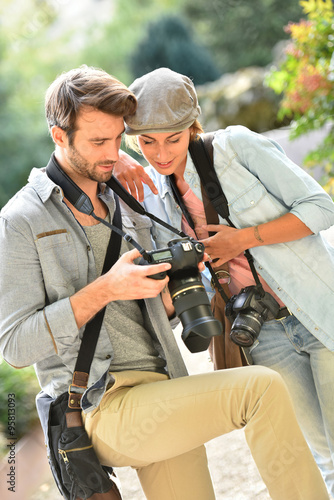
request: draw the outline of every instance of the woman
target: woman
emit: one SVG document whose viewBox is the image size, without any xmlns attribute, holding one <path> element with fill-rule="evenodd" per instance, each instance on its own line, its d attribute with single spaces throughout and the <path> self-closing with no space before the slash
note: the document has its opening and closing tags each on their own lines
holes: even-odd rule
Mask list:
<svg viewBox="0 0 334 500">
<path fill-rule="evenodd" d="M 228 202 L 231 220 L 235 227 L 229 227 L 221 217 L 218 225 L 206 225 L 199 178 L 188 151 L 188 146 L 202 130 L 197 118 L 200 112 L 195 88 L 189 78 L 165 68 L 160 68 L 136 80 L 130 87 L 139 101 L 135 115 L 126 117 L 126 133 L 133 148 L 137 145 L 150 166 L 145 170 L 156 186 L 159 197 L 145 187 L 144 202 L 146 209 L 204 243 L 214 268 L 228 261 L 230 276 L 229 290 L 237 295 L 244 286 L 254 285 L 254 280 L 243 252 L 249 248 L 254 260 L 257 272 L 265 290 L 275 297 L 280 307 L 279 319 L 264 322 L 258 338 L 249 350 L 255 363 L 270 367 L 281 373 L 290 390 L 301 427 L 323 474 L 329 491 L 334 495 L 334 398 L 332 389 L 334 380 L 334 333 L 331 316 L 334 293 L 334 250 L 319 233 L 334 224 L 334 205 L 331 199 L 313 179 L 287 158 L 276 143 L 243 127 L 236 126 L 214 132 L 213 144 L 215 169 Z M 153 224 L 152 235 L 158 248 L 163 247 L 173 236 L 163 228 Z M 194 222 L 195 234 L 190 228 L 173 193 L 172 180 Z M 123 183 L 131 183 L 129 174 L 123 171 L 119 178 Z M 215 232 L 210 238 L 207 232 Z"/>
</svg>

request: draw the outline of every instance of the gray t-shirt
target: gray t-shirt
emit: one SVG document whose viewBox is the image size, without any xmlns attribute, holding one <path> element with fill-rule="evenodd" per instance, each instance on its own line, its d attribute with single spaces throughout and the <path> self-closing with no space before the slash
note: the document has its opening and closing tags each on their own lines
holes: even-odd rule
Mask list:
<svg viewBox="0 0 334 500">
<path fill-rule="evenodd" d="M 160 357 L 154 346 L 153 340 L 145 326 L 149 320 L 143 301 L 129 300 L 121 300 L 112 302 L 107 305 L 104 321 L 110 337 L 114 353 L 114 357 L 110 367 L 110 371 L 135 370 L 165 372 L 164 368 L 166 364 L 165 360 Z M 97 275 L 100 276 L 102 271 L 106 251 L 110 236 L 110 229 L 100 222 L 99 224 L 91 226 L 85 226 L 84 228 L 93 250 L 96 265 Z M 122 240 L 120 255 L 134 248 L 127 242 Z M 106 220 L 109 221 L 110 217 L 108 213 Z"/>
</svg>

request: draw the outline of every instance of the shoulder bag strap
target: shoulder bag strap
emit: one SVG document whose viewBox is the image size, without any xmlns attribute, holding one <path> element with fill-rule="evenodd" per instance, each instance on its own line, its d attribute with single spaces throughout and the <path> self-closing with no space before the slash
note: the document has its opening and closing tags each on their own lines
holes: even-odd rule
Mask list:
<svg viewBox="0 0 334 500">
<path fill-rule="evenodd" d="M 89 372 L 93 359 L 106 308 L 104 307 L 87 324 L 84 331 L 76 363 L 72 381 L 69 391 L 69 399 L 68 406 L 72 409 L 80 409 L 80 402 L 83 391 L 87 388 Z M 121 235 L 112 230 L 103 266 L 102 274 L 106 273 L 116 262 L 119 256 L 121 244 Z M 122 226 L 120 204 L 116 193 L 115 198 L 116 206 L 112 224 L 120 230 Z"/>
</svg>

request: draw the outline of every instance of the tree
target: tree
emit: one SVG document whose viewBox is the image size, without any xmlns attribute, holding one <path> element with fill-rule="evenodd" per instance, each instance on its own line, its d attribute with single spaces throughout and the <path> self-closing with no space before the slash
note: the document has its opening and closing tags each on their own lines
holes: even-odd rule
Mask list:
<svg viewBox="0 0 334 500">
<path fill-rule="evenodd" d="M 181 18 L 174 16 L 165 16 L 153 22 L 148 25 L 147 35 L 138 45 L 131 58 L 131 65 L 132 71 L 135 77 L 141 76 L 145 73 L 160 67 L 167 67 L 177 72 L 185 74 L 193 79 L 196 85 L 215 80 L 220 76 L 220 74 L 214 64 L 211 56 L 208 50 L 202 45 L 194 41 L 190 28 Z"/>
<path fill-rule="evenodd" d="M 184 13 L 192 22 L 200 34 L 202 39 L 214 55 L 215 61 L 221 72 L 233 72 L 241 68 L 254 65 L 264 67 L 272 61 L 272 50 L 276 43 L 287 36 L 281 28 L 290 21 L 298 21 L 302 13 L 301 6 L 296 2 L 289 0 L 208 0 L 184 0 Z"/>
<path fill-rule="evenodd" d="M 66 53 L 61 53 L 64 47 L 52 40 L 48 33 L 57 13 L 47 0 L 27 0 L 21 3 L 19 11 L 17 4 L 9 0 L 4 0 L 1 6 L 2 28 L 0 35 L 0 71 L 1 75 L 0 92 L 1 105 L 0 110 L 0 208 L 4 205 L 12 195 L 26 183 L 29 172 L 34 167 L 43 167 L 52 149 L 52 142 L 49 136 L 44 116 L 44 94 L 47 87 L 57 74 L 63 71 L 68 60 Z"/>
<path fill-rule="evenodd" d="M 286 57 L 278 69 L 274 69 L 268 76 L 267 83 L 275 92 L 282 95 L 279 114 L 279 118 L 287 117 L 292 120 L 291 133 L 291 138 L 296 138 L 312 130 L 319 129 L 326 125 L 330 126 L 329 132 L 322 144 L 305 158 L 305 165 L 310 166 L 322 164 L 325 171 L 325 175 L 322 181 L 326 190 L 334 195 L 334 127 L 333 123 L 334 109 L 334 36 L 333 32 L 334 14 L 333 4 L 331 0 L 299 1 L 307 18 L 297 23 L 291 23 L 286 27 L 286 31 L 290 36 L 290 42 L 285 51 Z"/>
<path fill-rule="evenodd" d="M 133 73 L 130 62 L 133 52 L 140 42 L 145 36 L 147 32 L 147 24 L 155 20 L 163 15 L 167 15 L 172 12 L 176 16 L 180 11 L 183 0 L 162 0 L 133 0 L 130 2 L 124 2 L 124 0 L 113 0 L 113 16 L 102 26 L 92 26 L 91 30 L 86 37 L 87 42 L 81 53 L 82 60 L 87 64 L 100 67 L 114 75 L 128 86 L 133 80 Z"/>
</svg>

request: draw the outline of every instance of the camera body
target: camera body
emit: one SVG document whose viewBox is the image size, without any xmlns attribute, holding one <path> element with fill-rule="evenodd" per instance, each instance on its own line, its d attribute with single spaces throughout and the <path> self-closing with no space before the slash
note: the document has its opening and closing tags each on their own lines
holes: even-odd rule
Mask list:
<svg viewBox="0 0 334 500">
<path fill-rule="evenodd" d="M 237 295 L 233 295 L 227 303 L 225 309 L 225 314 L 232 324 L 230 335 L 231 340 L 238 345 L 244 347 L 250 347 L 258 337 L 263 323 L 267 320 L 276 319 L 280 306 L 273 296 L 267 292 L 264 292 L 263 288 L 258 286 L 249 286 L 242 289 Z"/>
<path fill-rule="evenodd" d="M 209 300 L 202 282 L 198 266 L 203 258 L 205 248 L 203 244 L 190 237 L 185 238 L 177 238 L 169 241 L 166 248 L 146 252 L 148 257 L 146 260 L 142 259 L 139 264 L 144 265 L 149 265 L 167 262 L 171 264 L 171 269 L 166 272 L 158 273 L 150 276 L 150 278 L 157 279 L 163 279 L 167 274 L 169 278 L 168 286 L 176 313 L 180 320 L 184 328 L 182 334 L 183 341 L 191 352 L 199 352 L 207 349 L 213 336 L 222 334 L 222 326 L 220 322 L 213 317 Z"/>
<path fill-rule="evenodd" d="M 145 252 L 148 256 L 147 264 L 159 264 L 165 262 L 171 263 L 172 268 L 166 272 L 160 273 L 150 276 L 151 278 L 158 279 L 163 279 L 167 274 L 171 279 L 176 274 L 181 276 L 185 275 L 198 274 L 198 264 L 203 259 L 204 251 L 204 245 L 192 238 L 176 238 L 168 242 L 168 247 L 166 248 L 149 251 Z"/>
</svg>

